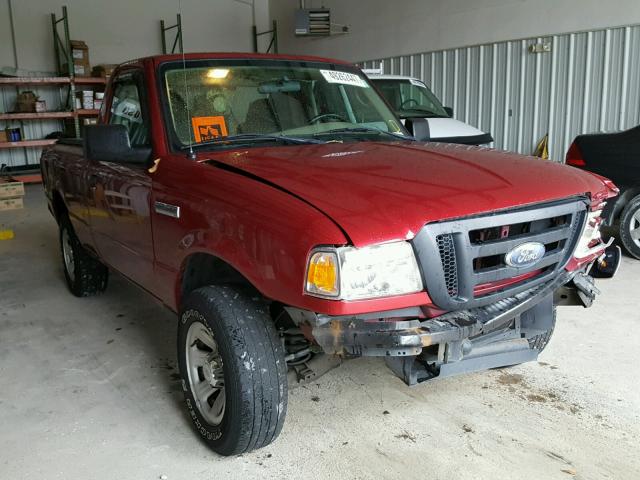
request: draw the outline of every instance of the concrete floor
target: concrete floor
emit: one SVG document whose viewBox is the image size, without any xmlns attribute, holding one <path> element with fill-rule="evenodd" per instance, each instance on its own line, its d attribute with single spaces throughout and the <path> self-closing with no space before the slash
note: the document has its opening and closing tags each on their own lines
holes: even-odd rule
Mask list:
<svg viewBox="0 0 640 480">
<path fill-rule="evenodd" d="M 443 380 L 409 389 L 389 372 L 379 358 L 352 361 L 308 386 L 291 392 L 286 428 L 276 443 L 260 451 L 233 458 L 220 458 L 206 449 L 192 429 L 183 405 L 175 367 L 175 317 L 145 294 L 115 275 L 105 295 L 96 298 L 78 299 L 69 294 L 64 284 L 58 249 L 57 230 L 39 186 L 27 189 L 26 210 L 0 213 L 0 223 L 15 229 L 16 238 L 0 244 L 0 479 L 157 479 L 164 474 L 169 479 L 321 478 L 326 479 L 470 479 L 474 478 L 565 479 L 640 479 L 640 332 L 639 286 L 640 262 L 625 258 L 617 279 L 598 283 L 604 294 L 592 309 L 561 308 L 554 338 L 537 363 Z"/>
</svg>

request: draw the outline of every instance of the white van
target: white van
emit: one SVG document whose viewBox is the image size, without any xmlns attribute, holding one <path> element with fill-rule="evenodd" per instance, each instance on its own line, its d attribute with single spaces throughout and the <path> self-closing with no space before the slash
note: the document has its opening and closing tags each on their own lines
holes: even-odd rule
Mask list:
<svg viewBox="0 0 640 480">
<path fill-rule="evenodd" d="M 372 81 L 394 110 L 397 115 L 414 135 L 418 136 L 413 129 L 414 122 L 418 119 L 425 119 L 426 123 L 420 130 L 419 140 L 426 140 L 449 143 L 455 143 L 471 145 L 482 145 L 490 143 L 494 140 L 491 135 L 467 124 L 452 118 L 452 108 L 444 107 L 441 102 L 420 79 L 403 76 L 379 74 L 379 70 L 363 70 Z"/>
</svg>

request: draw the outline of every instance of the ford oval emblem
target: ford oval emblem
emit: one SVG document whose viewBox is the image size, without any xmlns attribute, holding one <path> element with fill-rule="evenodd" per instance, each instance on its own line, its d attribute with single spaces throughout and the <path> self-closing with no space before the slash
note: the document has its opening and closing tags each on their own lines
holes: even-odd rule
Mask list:
<svg viewBox="0 0 640 480">
<path fill-rule="evenodd" d="M 518 245 L 505 255 L 505 261 L 507 265 L 517 268 L 523 268 L 532 266 L 539 262 L 544 257 L 546 250 L 545 246 L 541 243 L 537 242 L 529 242 Z"/>
</svg>

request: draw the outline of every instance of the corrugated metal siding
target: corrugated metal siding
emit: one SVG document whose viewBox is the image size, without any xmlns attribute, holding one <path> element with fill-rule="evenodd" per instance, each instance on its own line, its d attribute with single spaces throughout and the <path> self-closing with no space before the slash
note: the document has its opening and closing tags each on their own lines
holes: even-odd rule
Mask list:
<svg viewBox="0 0 640 480">
<path fill-rule="evenodd" d="M 0 112 L 11 112 L 15 110 L 16 97 L 18 92 L 31 90 L 43 100 L 46 100 L 47 110 L 65 110 L 60 106 L 66 106 L 67 90 L 68 86 L 39 86 L 33 85 L 16 87 L 2 85 L 0 89 Z M 21 127 L 23 139 L 41 139 L 52 132 L 63 130 L 62 120 L 32 120 L 20 122 L 0 120 L 0 129 L 8 127 L 13 128 Z M 14 148 L 0 150 L 0 165 L 5 164 L 9 166 L 20 166 L 28 164 L 39 164 L 41 148 Z"/>
<path fill-rule="evenodd" d="M 445 104 L 454 108 L 454 117 L 493 134 L 496 148 L 531 154 L 540 138 L 548 132 L 550 157 L 561 162 L 573 138 L 580 133 L 622 130 L 640 124 L 640 25 L 624 27 L 519 40 L 361 62 L 363 68 L 379 68 L 381 61 L 386 74 L 408 75 L 422 79 Z M 531 53 L 528 46 L 538 43 L 550 43 L 552 52 Z"/>
</svg>

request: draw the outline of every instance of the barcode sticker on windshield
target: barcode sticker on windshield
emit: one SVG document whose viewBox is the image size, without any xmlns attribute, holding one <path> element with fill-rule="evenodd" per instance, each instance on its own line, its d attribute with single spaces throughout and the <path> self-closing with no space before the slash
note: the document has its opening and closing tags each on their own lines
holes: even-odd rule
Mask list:
<svg viewBox="0 0 640 480">
<path fill-rule="evenodd" d="M 368 88 L 369 86 L 365 80 L 361 77 L 356 74 L 341 71 L 325 70 L 320 70 L 320 72 L 328 83 L 335 83 L 355 86 L 363 88 Z"/>
<path fill-rule="evenodd" d="M 116 116 L 125 118 L 132 122 L 138 123 L 142 123 L 141 113 L 140 108 L 140 103 L 132 99 L 126 99 L 119 102 L 115 107 L 113 114 Z"/>
</svg>

